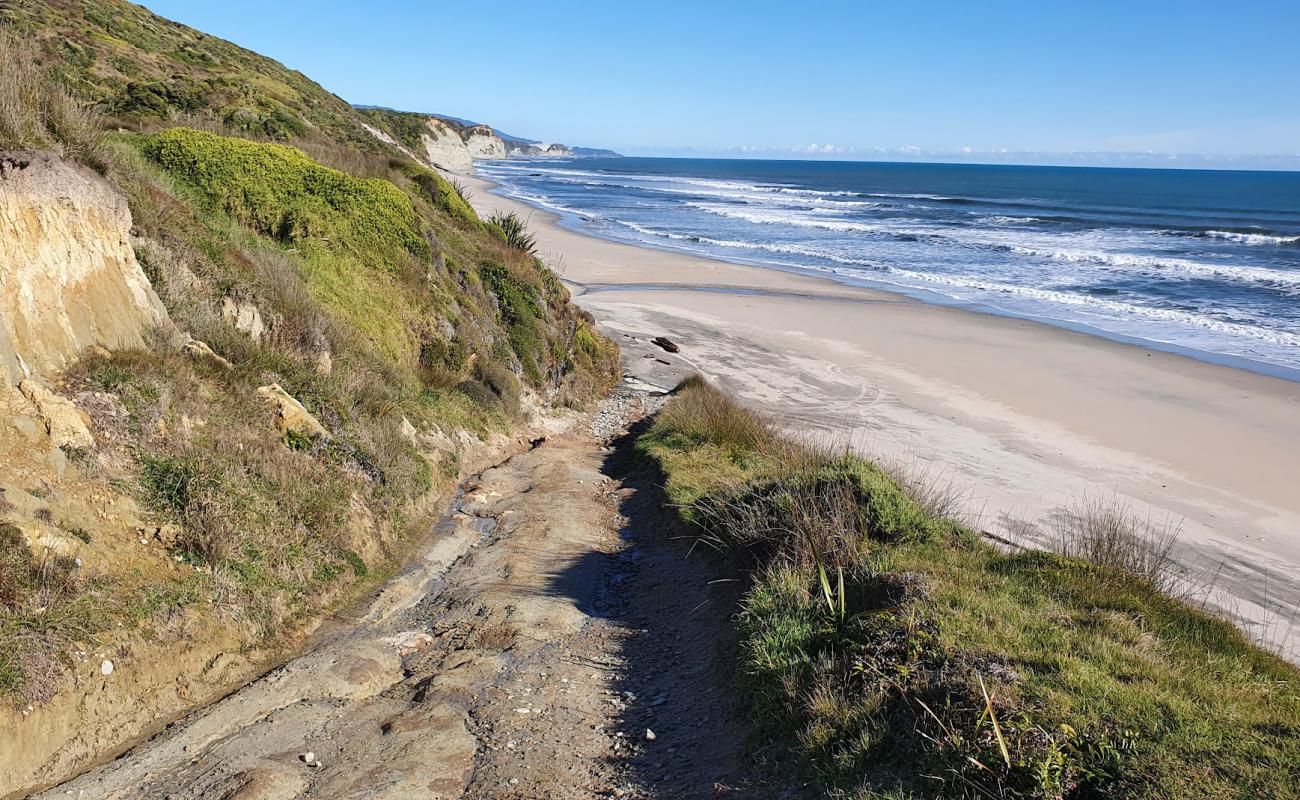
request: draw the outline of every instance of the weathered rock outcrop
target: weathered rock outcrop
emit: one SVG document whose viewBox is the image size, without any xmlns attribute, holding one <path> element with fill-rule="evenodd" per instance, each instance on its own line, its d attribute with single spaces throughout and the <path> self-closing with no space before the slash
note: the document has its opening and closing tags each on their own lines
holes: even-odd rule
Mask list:
<svg viewBox="0 0 1300 800">
<path fill-rule="evenodd" d="M 467 172 L 471 170 L 473 158 L 466 142 L 455 127 L 445 121 L 431 117 L 425 121 L 426 132 L 421 135 L 425 151 L 424 155 L 429 163 L 446 170 L 454 172 Z"/>
<path fill-rule="evenodd" d="M 33 405 L 43 421 L 52 444 L 57 448 L 88 449 L 94 446 L 94 439 L 88 427 L 89 417 L 70 400 L 55 394 L 43 386 L 31 380 L 24 380 L 19 385 L 20 391 Z"/>
<path fill-rule="evenodd" d="M 247 335 L 255 341 L 260 341 L 267 330 L 263 317 L 255 299 L 243 293 L 229 293 L 222 298 L 221 307 L 222 318 L 235 329 Z"/>
<path fill-rule="evenodd" d="M 462 132 L 462 137 L 466 144 L 472 159 L 479 160 L 503 159 L 507 157 L 507 145 L 489 126 L 483 125 L 467 127 Z"/>
<path fill-rule="evenodd" d="M 509 157 L 526 157 L 530 158 L 547 157 L 570 157 L 575 154 L 564 144 L 527 142 L 520 140 L 509 140 L 505 143 Z"/>
<path fill-rule="evenodd" d="M 330 438 L 330 434 L 321 424 L 297 399 L 290 395 L 278 384 L 270 384 L 258 388 L 257 392 L 274 412 L 276 426 L 281 436 L 296 434 L 313 438 Z"/>
<path fill-rule="evenodd" d="M 47 153 L 21 152 L 0 155 L 0 386 L 17 384 L 28 378 L 48 376 L 64 367 L 84 349 L 96 344 L 110 349 L 143 346 L 143 330 L 166 321 L 167 314 L 138 263 L 130 243 L 131 218 L 125 197 L 97 174 Z"/>
<path fill-rule="evenodd" d="M 515 138 L 501 134 L 488 125 L 469 123 L 451 118 L 428 116 L 423 118 L 423 130 L 419 136 L 423 146 L 415 146 L 408 138 L 405 144 L 396 140 L 390 133 L 363 122 L 363 127 L 375 137 L 427 165 L 453 172 L 469 172 L 474 161 L 513 158 L 563 158 L 579 156 L 598 157 L 615 157 L 619 155 L 613 151 L 588 148 L 570 148 L 564 144 L 539 142 Z M 410 117 L 406 112 L 387 112 L 401 117 Z"/>
</svg>

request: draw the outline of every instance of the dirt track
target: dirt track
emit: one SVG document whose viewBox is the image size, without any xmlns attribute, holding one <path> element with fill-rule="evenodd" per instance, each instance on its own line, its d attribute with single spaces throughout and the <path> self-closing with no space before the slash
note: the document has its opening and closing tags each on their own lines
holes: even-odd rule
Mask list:
<svg viewBox="0 0 1300 800">
<path fill-rule="evenodd" d="M 714 583 L 718 566 L 672 538 L 656 476 L 630 458 L 630 434 L 609 442 L 594 438 L 586 422 L 470 480 L 421 560 L 389 583 L 361 617 L 289 663 L 184 720 L 111 763 L 49 791 L 41 797 L 279 800 L 283 798 L 538 798 L 776 796 L 746 759 L 743 713 L 731 688 L 731 625 L 737 583 Z M 600 427 L 620 427 L 644 413 L 645 395 L 618 395 L 605 407 Z"/>
</svg>

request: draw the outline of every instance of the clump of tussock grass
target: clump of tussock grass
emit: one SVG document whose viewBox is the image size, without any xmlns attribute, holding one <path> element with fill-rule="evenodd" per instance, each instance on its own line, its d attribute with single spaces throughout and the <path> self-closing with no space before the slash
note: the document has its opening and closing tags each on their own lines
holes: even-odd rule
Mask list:
<svg viewBox="0 0 1300 800">
<path fill-rule="evenodd" d="M 1167 528 L 1147 525 L 1126 510 L 1095 503 L 1077 510 L 1062 552 L 998 550 L 953 519 L 951 495 L 908 486 L 873 464 L 832 448 L 792 443 L 761 419 L 696 377 L 685 383 L 636 446 L 664 470 L 668 495 L 697 539 L 739 558 L 753 576 L 739 613 L 740 676 L 761 738 L 837 796 L 883 798 L 927 797 L 1066 798 L 1117 797 L 1174 800 L 1223 796 L 1292 797 L 1300 761 L 1300 671 L 1250 643 L 1236 627 L 1161 591 L 1172 540 Z"/>
<path fill-rule="evenodd" d="M 683 380 L 674 391 L 674 401 L 664 408 L 655 420 L 660 430 L 668 435 L 684 437 L 692 442 L 713 444 L 718 446 L 757 450 L 770 445 L 777 436 L 775 429 L 759 415 L 746 409 L 734 400 L 713 387 L 700 375 L 692 375 Z"/>
<path fill-rule="evenodd" d="M 1116 497 L 1109 499 L 1093 495 L 1083 497 L 1057 516 L 1053 549 L 1061 555 L 1082 560 L 1147 580 L 1158 591 L 1168 594 L 1176 590 L 1179 578 L 1173 554 L 1178 542 L 1180 526 L 1171 520 L 1161 522 L 1139 515 L 1133 508 Z"/>
<path fill-rule="evenodd" d="M 496 212 L 487 221 L 487 227 L 509 247 L 530 255 L 536 255 L 536 235 L 528 230 L 527 222 L 515 212 Z M 462 192 L 458 190 L 458 194 L 464 199 Z"/>
<path fill-rule="evenodd" d="M 5 31 L 0 31 L 0 121 L 0 150 L 31 149 L 53 149 L 68 158 L 101 171 L 106 167 L 101 144 L 103 128 L 101 118 L 40 66 L 35 47 Z"/>
<path fill-rule="evenodd" d="M 970 512 L 971 490 L 957 481 L 941 466 L 937 466 L 932 462 L 914 458 L 889 460 L 881 463 L 895 478 L 903 489 L 929 516 L 974 525 Z"/>
</svg>

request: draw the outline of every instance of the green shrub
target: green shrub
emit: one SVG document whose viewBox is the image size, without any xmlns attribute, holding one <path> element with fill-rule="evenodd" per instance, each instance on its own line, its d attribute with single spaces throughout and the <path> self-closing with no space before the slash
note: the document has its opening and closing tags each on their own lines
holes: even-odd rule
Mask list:
<svg viewBox="0 0 1300 800">
<path fill-rule="evenodd" d="M 432 170 L 418 169 L 412 178 L 422 195 L 436 207 L 463 225 L 476 227 L 481 223 L 478 216 L 466 199 L 463 190 Z"/>
<path fill-rule="evenodd" d="M 520 278 L 504 265 L 494 262 L 485 262 L 479 265 L 478 273 L 483 284 L 497 300 L 500 321 L 507 333 L 511 349 L 520 362 L 526 376 L 535 381 L 542 381 L 542 370 L 547 358 L 546 346 L 547 338 L 543 323 L 544 307 L 538 288 Z"/>
<path fill-rule="evenodd" d="M 406 196 L 390 182 L 377 179 L 359 179 L 319 165 L 298 149 L 282 145 L 258 143 L 185 128 L 172 128 L 147 139 L 143 151 L 165 169 L 195 186 L 222 211 L 256 231 L 280 240 L 349 254 L 390 269 L 406 255 L 429 259 L 430 253 L 419 219 Z"/>
</svg>

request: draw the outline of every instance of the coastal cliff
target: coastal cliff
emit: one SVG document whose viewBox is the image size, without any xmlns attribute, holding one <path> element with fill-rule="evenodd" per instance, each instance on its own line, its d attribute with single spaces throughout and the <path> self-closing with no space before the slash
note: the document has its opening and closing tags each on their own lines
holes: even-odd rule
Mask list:
<svg viewBox="0 0 1300 800">
<path fill-rule="evenodd" d="M 589 403 L 617 379 L 617 350 L 570 301 L 566 288 L 537 256 L 485 221 L 422 159 L 369 134 L 359 112 L 308 79 L 264 57 L 117 0 L 49 4 L 20 0 L 0 9 L 0 344 L 0 754 L 0 797 L 27 793 L 83 769 L 209 698 L 225 693 L 299 645 L 329 611 L 365 592 L 407 559 L 460 480 L 526 446 L 542 427 Z M 504 154 L 503 144 L 484 129 L 455 140 L 482 157 Z M 425 127 L 430 141 L 449 134 Z"/>
<path fill-rule="evenodd" d="M 989 455 L 1017 432 L 1014 410 L 951 380 L 957 364 L 993 384 L 1008 361 L 1034 366 L 1023 386 L 1052 405 L 1069 396 L 1062 372 L 1114 377 L 1125 411 L 1139 394 L 1195 421 L 1239 407 L 1246 383 L 1184 403 L 1144 355 L 1103 363 L 1008 324 L 977 328 L 880 294 L 579 236 L 476 182 L 442 175 L 482 159 L 582 154 L 452 119 L 354 107 L 279 63 L 119 0 L 0 1 L 0 792 L 0 798 L 607 797 L 795 796 L 1175 800 L 1240 797 L 1293 800 L 1300 781 L 1300 672 L 1179 590 L 1168 538 L 1124 507 L 1064 508 L 1057 552 L 988 534 L 933 474 L 886 467 L 814 433 L 823 418 L 912 436 L 976 407 L 993 422 L 976 437 L 950 426 L 926 462 L 1026 475 Z M 751 402 L 779 399 L 793 411 L 766 417 L 712 385 L 695 371 L 717 373 Z M 1039 415 L 1023 455 L 1040 462 L 1057 435 Z M 624 353 L 571 298 L 568 285 L 607 289 L 585 293 Z M 1099 477 L 1118 476 L 1117 450 L 1089 441 Z M 940 398 L 927 418 L 898 411 L 928 390 Z M 1253 426 L 1274 407 L 1261 392 L 1249 401 Z M 564 253 L 565 280 L 539 254 Z M 1188 483 L 1201 501 L 1216 480 Z"/>
<path fill-rule="evenodd" d="M 589 148 L 571 148 L 563 144 L 531 141 L 503 135 L 486 125 L 468 123 L 445 117 L 373 107 L 359 107 L 367 131 L 383 142 L 395 146 L 429 166 L 456 173 L 469 173 L 474 161 L 522 158 L 618 157 L 614 151 Z"/>
</svg>

